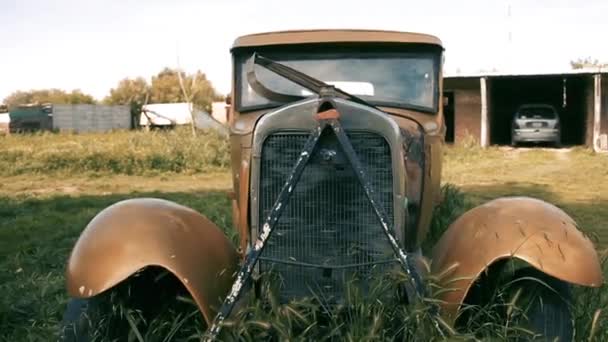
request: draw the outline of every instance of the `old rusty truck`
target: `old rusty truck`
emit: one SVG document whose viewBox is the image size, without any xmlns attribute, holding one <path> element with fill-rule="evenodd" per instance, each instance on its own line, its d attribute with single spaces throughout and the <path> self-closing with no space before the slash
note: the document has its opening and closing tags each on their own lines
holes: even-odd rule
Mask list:
<svg viewBox="0 0 608 342">
<path fill-rule="evenodd" d="M 223 323 L 260 274 L 271 272 L 279 278 L 278 297 L 282 302 L 309 296 L 314 289 L 330 302 L 338 303 L 344 297 L 347 279 L 355 277 L 362 288 L 373 275 L 398 269 L 406 275 L 404 303 L 426 294 L 425 279 L 430 274 L 450 274 L 442 284 L 451 290 L 439 293 L 437 315 L 445 323 L 454 324 L 466 303 L 484 286 L 495 286 L 481 280 L 493 272 L 507 272 L 502 266 L 506 260 L 519 260 L 527 265 L 509 276 L 528 286 L 534 277 L 549 285 L 547 290 L 534 291 L 537 304 L 530 306 L 527 328 L 563 342 L 572 339 L 573 329 L 568 303 L 571 285 L 598 287 L 604 280 L 595 247 L 566 213 L 550 203 L 527 197 L 501 197 L 469 210 L 451 224 L 428 256 L 424 257 L 420 247 L 427 236 L 434 208 L 441 200 L 442 152 L 446 128 L 442 111 L 442 84 L 443 46 L 435 36 L 414 33 L 364 30 L 310 30 L 263 33 L 238 37 L 232 48 L 232 88 L 229 113 L 233 185 L 232 200 L 232 221 L 241 241 L 235 246 L 213 222 L 194 210 L 163 199 L 134 198 L 111 205 L 92 219 L 75 244 L 67 263 L 66 280 L 71 300 L 66 311 L 65 340 L 86 340 L 91 327 L 99 322 L 84 322 L 84 317 L 95 317 L 96 304 L 123 282 L 149 268 L 162 268 L 181 282 L 204 316 L 208 340 L 216 339 Z M 430 273 L 422 268 L 430 263 Z"/>
</svg>

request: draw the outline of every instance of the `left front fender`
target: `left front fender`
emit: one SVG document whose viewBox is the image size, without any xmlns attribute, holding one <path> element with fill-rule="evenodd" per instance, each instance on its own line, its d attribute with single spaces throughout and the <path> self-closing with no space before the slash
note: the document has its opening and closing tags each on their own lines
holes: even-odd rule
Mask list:
<svg viewBox="0 0 608 342">
<path fill-rule="evenodd" d="M 448 229 L 433 250 L 432 270 L 433 274 L 449 274 L 441 279 L 443 287 L 448 290 L 442 294 L 440 299 L 444 302 L 442 314 L 448 321 L 453 322 L 459 309 L 472 285 L 482 272 L 492 264 L 502 259 L 513 258 L 521 259 L 542 272 L 569 283 L 593 287 L 601 286 L 603 279 L 597 253 L 591 241 L 578 229 L 574 220 L 560 209 L 541 200 L 524 197 L 506 197 L 493 200 L 470 210 L 457 219 Z"/>
<path fill-rule="evenodd" d="M 105 209 L 95 216 L 80 236 L 73 249 L 67 264 L 66 277 L 68 292 L 74 298 L 89 298 L 108 290 L 143 268 L 149 266 L 159 266 L 172 273 L 184 286 L 192 296 L 208 323 L 214 318 L 215 311 L 230 288 L 234 273 L 238 268 L 238 255 L 234 247 L 220 229 L 205 217 L 194 210 L 170 201 L 151 198 L 137 198 L 119 202 Z"/>
</svg>

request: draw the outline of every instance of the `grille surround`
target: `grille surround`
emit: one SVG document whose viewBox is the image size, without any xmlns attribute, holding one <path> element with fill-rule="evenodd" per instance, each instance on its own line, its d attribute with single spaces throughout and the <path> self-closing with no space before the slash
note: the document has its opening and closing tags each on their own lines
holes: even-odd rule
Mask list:
<svg viewBox="0 0 608 342">
<path fill-rule="evenodd" d="M 257 270 L 261 273 L 271 272 L 279 277 L 279 298 L 284 302 L 296 298 L 313 294 L 323 298 L 326 302 L 339 302 L 343 297 L 346 284 L 356 278 L 361 286 L 365 286 L 370 278 L 397 266 L 397 261 L 359 182 L 354 174 L 333 133 L 325 132 L 312 156 L 260 258 Z M 267 136 L 262 145 L 260 158 L 258 224 L 263 224 L 308 137 L 308 132 L 276 132 Z M 389 217 L 390 225 L 394 226 L 395 210 L 393 155 L 389 142 L 381 135 L 367 131 L 347 130 L 347 134 L 376 192 L 376 198 Z"/>
</svg>

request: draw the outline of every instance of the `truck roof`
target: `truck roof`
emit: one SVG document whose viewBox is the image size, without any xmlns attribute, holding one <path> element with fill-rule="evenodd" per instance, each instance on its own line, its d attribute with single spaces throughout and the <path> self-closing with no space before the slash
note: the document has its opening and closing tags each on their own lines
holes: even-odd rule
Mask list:
<svg viewBox="0 0 608 342">
<path fill-rule="evenodd" d="M 312 44 L 325 43 L 409 43 L 428 44 L 442 46 L 440 39 L 434 36 L 426 34 L 409 32 L 387 31 L 378 30 L 336 29 L 328 29 L 326 30 L 304 30 L 282 31 L 261 33 L 242 36 L 237 38 L 233 44 L 232 49 L 244 47 L 250 47 L 280 45 Z"/>
</svg>

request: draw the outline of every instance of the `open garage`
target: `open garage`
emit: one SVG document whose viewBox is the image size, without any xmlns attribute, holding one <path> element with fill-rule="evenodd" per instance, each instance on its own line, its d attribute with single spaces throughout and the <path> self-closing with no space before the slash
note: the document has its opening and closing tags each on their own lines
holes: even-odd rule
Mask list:
<svg viewBox="0 0 608 342">
<path fill-rule="evenodd" d="M 574 70 L 569 72 L 548 74 L 499 74 L 446 76 L 444 80 L 444 110 L 447 128 L 446 142 L 450 143 L 472 138 L 477 139 L 482 146 L 511 144 L 512 122 L 517 109 L 523 104 L 541 104 L 553 106 L 558 114 L 560 120 L 561 142 L 563 146 L 584 145 L 598 149 L 603 148 L 601 142 L 608 129 L 608 110 L 606 104 L 608 100 L 608 88 L 602 92 L 602 84 L 607 84 L 608 74 L 597 71 Z"/>
<path fill-rule="evenodd" d="M 490 145 L 505 145 L 511 143 L 512 121 L 517 110 L 521 105 L 530 104 L 544 104 L 553 106 L 556 110 L 560 119 L 561 133 L 561 141 L 564 146 L 581 145 L 585 144 L 585 124 L 588 113 L 592 112 L 592 108 L 588 108 L 586 100 L 586 91 L 587 86 L 585 77 L 579 76 L 560 77 L 556 76 L 529 76 L 525 77 L 495 77 L 489 83 L 489 107 Z"/>
</svg>

